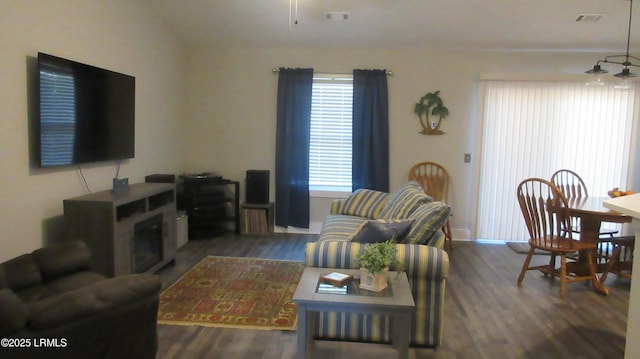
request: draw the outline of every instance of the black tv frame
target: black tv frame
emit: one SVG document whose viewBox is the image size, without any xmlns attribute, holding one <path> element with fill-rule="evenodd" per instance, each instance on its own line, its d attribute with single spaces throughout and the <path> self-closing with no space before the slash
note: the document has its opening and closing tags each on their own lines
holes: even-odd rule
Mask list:
<svg viewBox="0 0 640 359">
<path fill-rule="evenodd" d="M 37 162 L 40 168 L 65 166 L 135 158 L 135 77 L 106 69 L 39 52 L 36 64 L 36 98 L 37 114 L 34 120 Z M 65 94 L 66 90 L 66 96 L 61 101 L 66 108 L 57 108 L 58 99 L 49 97 L 49 104 L 54 104 L 54 115 L 41 98 L 45 95 L 56 96 L 60 93 Z M 45 135 L 45 128 L 57 130 L 63 129 L 64 136 L 58 132 L 51 135 Z M 44 78 L 42 70 L 46 72 L 47 92 L 43 95 Z M 66 79 L 68 83 L 55 83 L 60 78 Z M 61 145 L 63 152 L 55 152 Z M 73 140 L 67 139 L 73 132 Z M 45 121 L 45 116 L 49 116 L 49 122 Z M 51 82 L 60 87 L 51 86 Z"/>
</svg>

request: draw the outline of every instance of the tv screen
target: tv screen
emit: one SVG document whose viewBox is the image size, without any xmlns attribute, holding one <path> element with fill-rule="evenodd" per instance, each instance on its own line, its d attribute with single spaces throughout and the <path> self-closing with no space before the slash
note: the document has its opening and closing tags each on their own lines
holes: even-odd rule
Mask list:
<svg viewBox="0 0 640 359">
<path fill-rule="evenodd" d="M 134 158 L 135 120 L 135 78 L 131 76 L 38 52 L 39 92 L 39 124 L 40 146 L 40 166 L 45 167 Z"/>
</svg>

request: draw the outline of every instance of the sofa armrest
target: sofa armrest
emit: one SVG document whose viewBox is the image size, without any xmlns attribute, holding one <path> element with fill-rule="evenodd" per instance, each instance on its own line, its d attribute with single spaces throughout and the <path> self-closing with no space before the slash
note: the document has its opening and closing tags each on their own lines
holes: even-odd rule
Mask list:
<svg viewBox="0 0 640 359">
<path fill-rule="evenodd" d="M 68 292 L 58 296 L 35 302 L 29 305 L 30 312 L 28 326 L 32 329 L 38 331 L 47 330 L 87 317 L 99 314 L 118 307 L 154 296 L 158 296 L 161 286 L 159 276 L 148 274 L 136 274 L 116 277 L 95 283 L 89 286 Z"/>
<path fill-rule="evenodd" d="M 16 294 L 10 288 L 0 289 L 0 336 L 4 336 L 18 331 L 24 328 L 27 322 L 28 316 L 28 308 Z"/>
<path fill-rule="evenodd" d="M 397 254 L 397 259 L 404 264 L 404 270 L 410 279 L 415 278 L 425 279 L 437 281 L 441 281 L 447 278 L 449 266 L 448 254 L 442 249 L 426 245 L 410 244 L 396 244 Z M 364 244 L 354 242 L 322 241 L 323 242 L 307 243 L 305 250 L 305 266 L 327 268 L 356 269 L 360 268 L 357 258 L 363 251 L 365 246 Z M 390 268 L 392 271 L 396 268 Z"/>
</svg>

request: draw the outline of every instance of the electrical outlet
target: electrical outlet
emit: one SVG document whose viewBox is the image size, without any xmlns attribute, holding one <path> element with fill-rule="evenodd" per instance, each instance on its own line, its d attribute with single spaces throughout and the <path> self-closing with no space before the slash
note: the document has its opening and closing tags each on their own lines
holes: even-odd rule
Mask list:
<svg viewBox="0 0 640 359">
<path fill-rule="evenodd" d="M 471 154 L 469 153 L 465 153 L 464 158 L 464 162 L 466 163 L 470 163 L 471 161 Z"/>
</svg>

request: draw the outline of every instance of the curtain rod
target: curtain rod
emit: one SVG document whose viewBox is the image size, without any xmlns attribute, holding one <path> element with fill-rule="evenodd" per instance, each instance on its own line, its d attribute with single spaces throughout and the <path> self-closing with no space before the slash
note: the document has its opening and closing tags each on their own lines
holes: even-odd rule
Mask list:
<svg viewBox="0 0 640 359">
<path fill-rule="evenodd" d="M 354 73 L 343 73 L 339 72 L 321 71 L 317 71 L 317 73 L 326 74 L 348 75 L 352 75 Z M 279 72 L 279 68 L 272 68 L 272 73 L 277 73 Z M 386 73 L 388 76 L 392 76 L 394 72 L 390 71 L 386 71 Z M 316 72 L 315 70 L 314 72 Z"/>
</svg>

